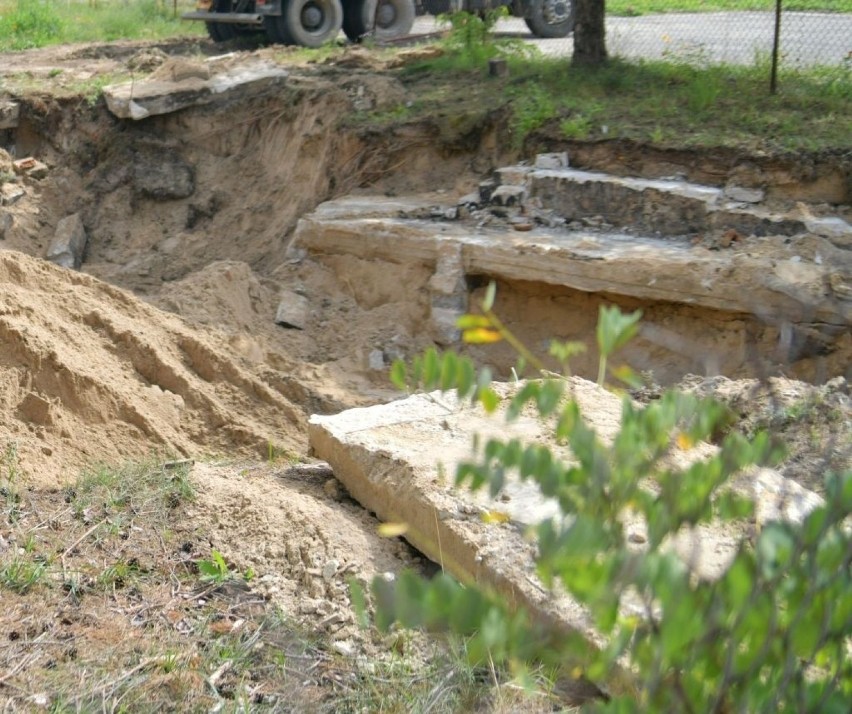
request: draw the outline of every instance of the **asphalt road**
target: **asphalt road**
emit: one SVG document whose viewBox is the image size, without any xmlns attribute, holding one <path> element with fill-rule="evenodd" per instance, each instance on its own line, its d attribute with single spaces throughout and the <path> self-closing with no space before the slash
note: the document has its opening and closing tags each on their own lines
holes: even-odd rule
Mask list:
<svg viewBox="0 0 852 714">
<path fill-rule="evenodd" d="M 715 62 L 750 64 L 760 57 L 768 57 L 772 48 L 775 14 L 764 12 L 726 12 L 716 13 L 651 15 L 636 17 L 607 17 L 607 45 L 610 55 L 631 58 L 659 59 L 666 56 Z M 783 64 L 801 66 L 820 64 L 836 65 L 845 62 L 852 63 L 852 14 L 784 12 L 781 26 L 781 51 Z M 498 35 L 521 37 L 536 45 L 545 55 L 568 56 L 574 51 L 572 38 L 546 40 L 533 38 L 522 19 L 511 18 L 498 23 Z M 416 19 L 414 33 L 434 32 L 437 28 L 435 18 L 428 16 Z"/>
</svg>

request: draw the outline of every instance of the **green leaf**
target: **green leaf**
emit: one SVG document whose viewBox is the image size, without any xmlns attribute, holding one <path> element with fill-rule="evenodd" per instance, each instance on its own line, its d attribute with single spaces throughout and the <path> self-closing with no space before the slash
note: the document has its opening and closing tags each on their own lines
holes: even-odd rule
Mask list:
<svg viewBox="0 0 852 714">
<path fill-rule="evenodd" d="M 392 365 L 390 373 L 390 380 L 395 387 L 401 391 L 409 391 L 407 368 L 405 362 L 401 360 L 395 360 Z"/>
<path fill-rule="evenodd" d="M 478 399 L 487 413 L 491 414 L 498 408 L 500 401 L 499 397 L 492 389 L 485 387 L 487 388 L 480 389 L 478 393 Z"/>
<path fill-rule="evenodd" d="M 603 356 L 608 357 L 624 345 L 638 333 L 638 324 L 643 312 L 639 310 L 629 314 L 623 314 L 617 306 L 608 307 L 601 305 L 599 311 L 599 317 L 596 332 L 598 347 Z"/>
<path fill-rule="evenodd" d="M 440 388 L 444 393 L 455 387 L 458 370 L 458 358 L 454 352 L 448 352 L 443 355 L 441 363 L 440 380 Z"/>
</svg>

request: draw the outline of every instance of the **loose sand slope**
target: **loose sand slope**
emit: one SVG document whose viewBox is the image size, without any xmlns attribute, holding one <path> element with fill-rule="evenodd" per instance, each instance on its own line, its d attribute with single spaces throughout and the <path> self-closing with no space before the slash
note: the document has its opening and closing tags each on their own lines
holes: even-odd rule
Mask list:
<svg viewBox="0 0 852 714">
<path fill-rule="evenodd" d="M 17 447 L 21 467 L 32 482 L 45 486 L 74 477 L 81 466 L 94 461 L 118 461 L 146 456 L 155 450 L 162 456 L 194 456 L 213 453 L 265 454 L 271 442 L 277 449 L 302 450 L 303 416 L 286 398 L 245 370 L 236 354 L 223 342 L 190 328 L 183 320 L 142 302 L 130 294 L 86 275 L 65 270 L 9 250 L 0 256 L 0 445 Z"/>
</svg>

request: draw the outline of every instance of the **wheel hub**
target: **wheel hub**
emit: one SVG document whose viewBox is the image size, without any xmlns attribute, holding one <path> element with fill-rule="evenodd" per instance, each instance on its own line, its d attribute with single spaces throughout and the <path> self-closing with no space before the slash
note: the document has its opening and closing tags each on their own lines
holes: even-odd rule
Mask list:
<svg viewBox="0 0 852 714">
<path fill-rule="evenodd" d="M 543 12 L 544 18 L 548 24 L 558 24 L 566 21 L 570 18 L 571 8 L 571 4 L 570 0 L 545 0 L 543 7 Z"/>
<path fill-rule="evenodd" d="M 322 25 L 323 19 L 323 13 L 320 7 L 312 3 L 304 7 L 301 13 L 301 19 L 303 26 L 307 29 L 314 29 Z"/>
<path fill-rule="evenodd" d="M 386 28 L 391 27 L 396 19 L 396 10 L 394 6 L 391 2 L 381 2 L 380 0 L 376 14 L 376 23 L 378 27 Z"/>
</svg>

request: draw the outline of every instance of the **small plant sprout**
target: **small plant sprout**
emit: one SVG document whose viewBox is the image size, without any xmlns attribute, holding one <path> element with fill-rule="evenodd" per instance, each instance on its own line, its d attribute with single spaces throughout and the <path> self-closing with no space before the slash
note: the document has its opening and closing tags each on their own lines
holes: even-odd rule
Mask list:
<svg viewBox="0 0 852 714">
<path fill-rule="evenodd" d="M 232 578 L 233 574 L 219 551 L 212 549 L 210 560 L 204 559 L 197 561 L 197 566 L 203 582 L 215 584 L 220 584 Z"/>
</svg>

